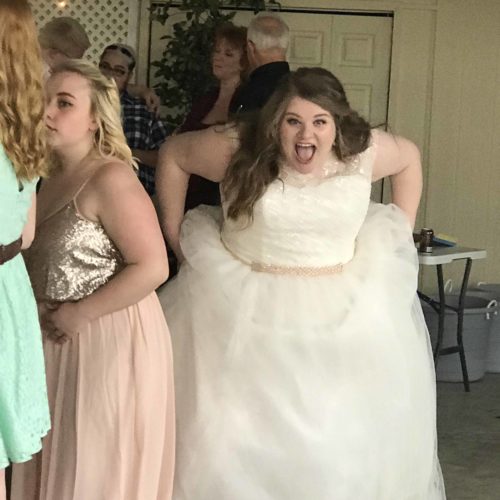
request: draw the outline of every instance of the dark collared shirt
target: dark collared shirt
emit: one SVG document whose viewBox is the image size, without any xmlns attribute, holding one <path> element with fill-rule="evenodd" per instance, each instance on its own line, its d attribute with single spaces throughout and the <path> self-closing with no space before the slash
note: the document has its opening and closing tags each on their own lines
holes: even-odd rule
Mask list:
<svg viewBox="0 0 500 500">
<path fill-rule="evenodd" d="M 266 64 L 255 69 L 250 75 L 248 81 L 239 88 L 235 93 L 231 101 L 229 110 L 230 114 L 240 113 L 258 110 L 263 107 L 278 85 L 280 81 L 290 70 L 289 64 L 284 61 L 279 61 Z"/>
<path fill-rule="evenodd" d="M 156 117 L 154 113 L 150 112 L 142 99 L 133 97 L 125 91 L 121 95 L 122 120 L 124 133 L 128 144 L 131 149 L 152 150 L 157 150 L 166 138 L 167 132 L 165 125 Z M 155 191 L 155 169 L 139 162 L 138 178 L 151 196 Z"/>
</svg>

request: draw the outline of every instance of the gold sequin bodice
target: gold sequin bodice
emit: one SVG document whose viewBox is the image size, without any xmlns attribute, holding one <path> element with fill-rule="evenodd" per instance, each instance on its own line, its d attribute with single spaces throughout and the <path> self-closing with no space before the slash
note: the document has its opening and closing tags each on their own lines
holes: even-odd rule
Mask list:
<svg viewBox="0 0 500 500">
<path fill-rule="evenodd" d="M 100 223 L 89 220 L 80 215 L 73 200 L 43 221 L 37 226 L 35 239 L 32 245 L 24 254 L 25 260 L 37 301 L 74 301 L 84 298 L 106 283 L 123 268 L 124 262 L 120 253 Z"/>
</svg>

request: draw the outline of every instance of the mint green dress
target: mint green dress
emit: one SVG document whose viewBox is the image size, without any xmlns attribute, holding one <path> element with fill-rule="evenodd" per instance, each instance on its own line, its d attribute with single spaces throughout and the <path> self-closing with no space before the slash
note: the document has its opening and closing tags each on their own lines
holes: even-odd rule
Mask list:
<svg viewBox="0 0 500 500">
<path fill-rule="evenodd" d="M 4 468 L 11 462 L 17 463 L 26 461 L 41 449 L 41 439 L 48 431 L 50 426 L 41 335 L 38 319 L 36 304 L 22 255 L 17 256 L 0 266 L 0 469 Z M 20 188 L 12 165 L 0 143 L 0 245 L 8 244 L 19 238 L 26 222 L 36 182 L 24 182 Z"/>
</svg>

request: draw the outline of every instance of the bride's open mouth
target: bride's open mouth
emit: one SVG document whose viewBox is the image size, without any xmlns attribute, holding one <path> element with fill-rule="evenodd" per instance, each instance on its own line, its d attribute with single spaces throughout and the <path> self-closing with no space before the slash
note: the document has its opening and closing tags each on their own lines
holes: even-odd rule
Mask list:
<svg viewBox="0 0 500 500">
<path fill-rule="evenodd" d="M 316 148 L 314 145 L 307 143 L 297 143 L 295 146 L 295 150 L 297 158 L 300 163 L 306 164 L 310 162 L 315 154 Z"/>
</svg>

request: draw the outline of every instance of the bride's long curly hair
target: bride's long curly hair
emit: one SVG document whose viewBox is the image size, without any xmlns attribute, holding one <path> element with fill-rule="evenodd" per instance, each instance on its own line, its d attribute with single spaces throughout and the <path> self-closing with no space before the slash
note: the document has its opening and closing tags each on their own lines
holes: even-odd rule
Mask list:
<svg viewBox="0 0 500 500">
<path fill-rule="evenodd" d="M 231 161 L 222 184 L 223 197 L 228 201 L 227 216 L 233 219 L 243 216 L 251 219 L 254 205 L 263 194 L 267 186 L 279 177 L 282 154 L 280 138 L 280 127 L 290 101 L 296 96 L 314 103 L 330 113 L 333 117 L 336 129 L 336 135 L 332 150 L 337 158 L 342 161 L 362 152 L 369 146 L 371 131 L 369 123 L 350 107 L 343 86 L 333 74 L 322 68 L 301 68 L 289 74 L 279 86 L 260 113 L 242 120 L 239 125 L 240 135 L 240 146 Z"/>
<path fill-rule="evenodd" d="M 44 96 L 42 63 L 36 28 L 27 0 L 1 0 L 0 6 L 0 142 L 13 165 L 17 180 L 31 180 L 46 173 L 47 166 L 46 155 L 46 131 L 44 121 Z"/>
</svg>

